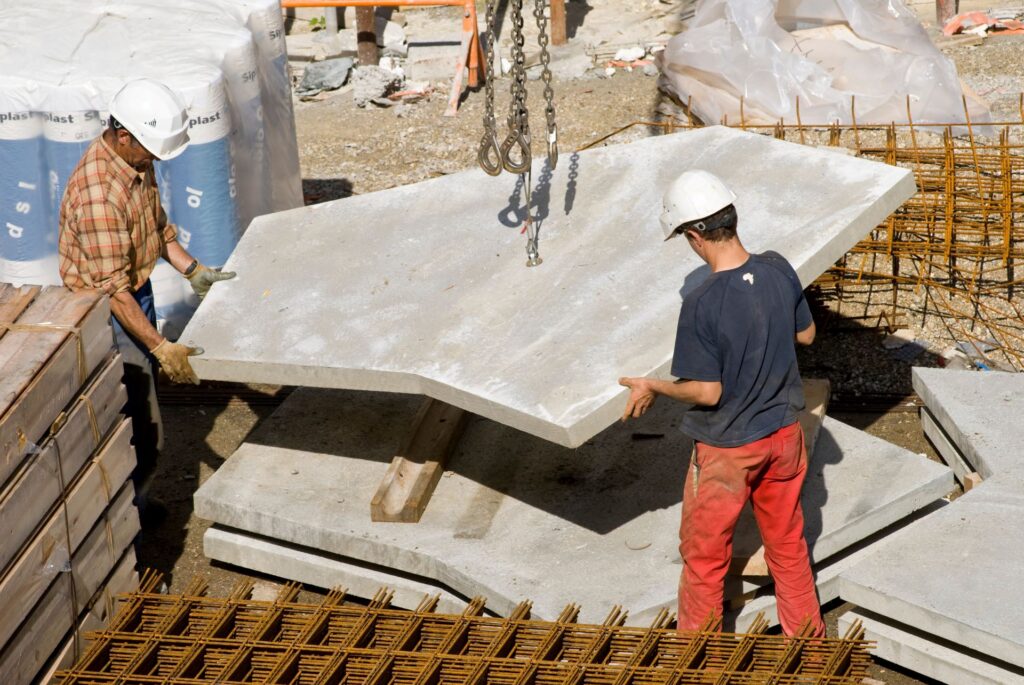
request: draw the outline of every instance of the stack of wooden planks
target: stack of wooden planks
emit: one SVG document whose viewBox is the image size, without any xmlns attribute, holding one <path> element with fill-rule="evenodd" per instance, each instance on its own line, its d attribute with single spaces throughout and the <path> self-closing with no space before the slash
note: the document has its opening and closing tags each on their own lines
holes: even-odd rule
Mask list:
<svg viewBox="0 0 1024 685">
<path fill-rule="evenodd" d="M 0 683 L 46 682 L 50 673 L 81 651 L 80 630 L 95 628 L 114 611 L 113 596 L 137 587 L 133 543 L 140 527 L 130 475 L 135 465 L 130 421 L 120 415 L 126 400 L 121 359 L 114 349 L 108 298 L 96 292 L 72 293 L 63 288 L 0 284 Z"/>
</svg>

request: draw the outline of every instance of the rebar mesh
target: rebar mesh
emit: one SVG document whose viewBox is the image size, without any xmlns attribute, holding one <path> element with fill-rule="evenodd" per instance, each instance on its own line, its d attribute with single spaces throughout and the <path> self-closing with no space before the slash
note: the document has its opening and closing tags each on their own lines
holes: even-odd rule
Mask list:
<svg viewBox="0 0 1024 685">
<path fill-rule="evenodd" d="M 484 601 L 476 598 L 461 615 L 433 614 L 438 598 L 426 598 L 414 612 L 390 608 L 391 593 L 381 590 L 367 606 L 344 604 L 344 592 L 332 592 L 318 605 L 296 603 L 297 586 L 285 586 L 275 601 L 249 600 L 250 584 L 240 584 L 228 598 L 207 598 L 203 584 L 192 583 L 183 595 L 154 594 L 158 579 L 150 574 L 137 592 L 126 596 L 107 630 L 88 634 L 92 644 L 75 668 L 58 673 L 56 681 L 68 685 L 140 685 L 154 683 L 177 685 L 264 683 L 301 685 L 683 685 L 691 683 L 772 684 L 818 683 L 824 685 L 861 683 L 870 662 L 862 628 L 857 624 L 841 639 L 813 638 L 808 623 L 797 637 L 764 635 L 768 623 L 759 617 L 747 635 L 719 633 L 720 622 L 709 620 L 700 631 L 680 634 L 668 628 L 673 617 L 663 611 L 649 628 L 624 627 L 625 613 L 616 607 L 602 625 L 577 624 L 578 607 L 568 606 L 555 621 L 530 620 L 530 603 L 522 603 L 507 619 L 483 616 Z"/>
</svg>

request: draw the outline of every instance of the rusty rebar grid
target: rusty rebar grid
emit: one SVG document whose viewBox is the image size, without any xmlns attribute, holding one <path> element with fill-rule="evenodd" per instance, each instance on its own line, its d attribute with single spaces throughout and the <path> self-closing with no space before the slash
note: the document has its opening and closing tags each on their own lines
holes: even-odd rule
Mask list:
<svg viewBox="0 0 1024 685">
<path fill-rule="evenodd" d="M 842 639 L 814 638 L 809 622 L 796 637 L 765 635 L 769 623 L 759 616 L 747 635 L 719 633 L 720 621 L 708 620 L 701 630 L 681 634 L 669 628 L 674 618 L 664 610 L 648 628 L 625 627 L 625 613 L 616 606 L 602 625 L 576 624 L 579 608 L 570 604 L 555 621 L 530 620 L 530 603 L 521 603 L 507 619 L 483 616 L 484 601 L 476 598 L 461 615 L 434 614 L 437 598 L 426 598 L 414 612 L 390 608 L 391 593 L 382 589 L 366 607 L 344 604 L 344 592 L 334 591 L 316 605 L 296 603 L 297 586 L 286 585 L 274 602 L 246 599 L 253 585 L 243 582 L 226 598 L 207 598 L 204 585 L 194 582 L 183 596 L 154 594 L 158 578 L 149 574 L 138 591 L 126 596 L 107 630 L 87 634 L 92 644 L 74 668 L 58 673 L 55 681 L 67 685 L 183 685 L 261 683 L 312 685 L 683 685 L 690 683 L 854 685 L 864 678 L 870 661 L 862 627 L 856 625 Z"/>
</svg>

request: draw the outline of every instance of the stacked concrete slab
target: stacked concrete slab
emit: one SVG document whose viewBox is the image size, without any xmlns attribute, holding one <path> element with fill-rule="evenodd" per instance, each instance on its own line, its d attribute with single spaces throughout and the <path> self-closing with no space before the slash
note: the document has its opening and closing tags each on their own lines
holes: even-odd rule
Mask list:
<svg viewBox="0 0 1024 685">
<path fill-rule="evenodd" d="M 476 169 L 420 183 L 256 218 L 226 265 L 239 276 L 214 287 L 181 338 L 206 350 L 192 362 L 200 378 L 423 394 L 563 445 L 577 447 L 619 418 L 626 394 L 617 377 L 668 373 L 682 287 L 694 288 L 709 271 L 684 241 L 664 241 L 658 219 L 663 191 L 680 172 L 697 167 L 719 174 L 736 193 L 741 237 L 751 251 L 776 250 L 790 260 L 806 286 L 915 192 L 912 174 L 903 169 L 722 127 L 713 127 L 563 156 L 556 172 L 534 163 L 533 212 L 539 225 L 542 265 L 527 269 L 521 228 L 524 217 L 515 176 L 491 177 Z"/>
<path fill-rule="evenodd" d="M 93 628 L 113 611 L 113 595 L 135 587 L 135 556 L 130 544 L 140 528 L 130 475 L 135 465 L 130 422 L 120 414 L 126 399 L 121 358 L 114 352 L 108 299 L 99 292 L 72 293 L 63 288 L 16 287 L 0 283 L 0 608 L 0 683 L 48 682 L 47 667 L 75 657 L 83 647 L 80 630 Z"/>
<path fill-rule="evenodd" d="M 878 642 L 877 655 L 942 681 L 961 683 L 1024 683 L 1024 604 L 1017 589 L 1024 564 L 1024 461 L 1021 457 L 1020 417 L 1024 411 L 1024 376 L 1016 374 L 928 369 L 914 369 L 914 387 L 925 403 L 922 419 L 939 452 L 958 473 L 978 472 L 984 480 L 944 509 L 913 524 L 840 576 L 840 595 L 861 608 L 844 621 L 860 616 L 867 618 L 868 637 Z"/>
<path fill-rule="evenodd" d="M 479 417 L 470 421 L 421 521 L 416 524 L 371 522 L 369 504 L 395 450 L 396 440 L 416 412 L 420 400 L 408 395 L 303 389 L 296 391 L 195 494 L 196 514 L 216 523 L 205 538 L 208 557 L 319 586 L 345 585 L 364 595 L 384 584 L 399 588 L 398 602 L 413 607 L 425 592 L 441 592 L 454 607 L 477 594 L 488 598 L 488 609 L 503 616 L 522 600 L 533 599 L 535 616 L 552 620 L 569 601 L 583 606 L 583 621 L 601 621 L 614 603 L 628 608 L 634 624 L 647 624 L 662 607 L 673 608 L 680 567 L 677 548 L 682 488 L 692 444 L 677 431 L 679 407 L 660 402 L 636 427 L 613 426 L 573 451 Z M 950 469 L 828 418 L 820 431 L 803 498 L 813 559 L 825 566 L 857 543 L 945 495 L 952 487 Z M 759 598 L 732 618 L 741 629 L 761 609 L 773 614 L 772 599 Z M 728 588 L 732 597 L 756 592 L 766 583 L 735 580 Z M 835 573 L 819 576 L 825 601 L 836 596 Z M 753 520 L 744 520 L 739 536 L 756 536 Z"/>
<path fill-rule="evenodd" d="M 196 513 L 216 523 L 205 538 L 208 556 L 317 585 L 349 585 L 367 594 L 389 577 L 405 604 L 416 604 L 424 591 L 440 591 L 452 606 L 480 594 L 499 615 L 529 597 L 539 618 L 555 618 L 568 601 L 583 605 L 583 620 L 600 621 L 613 603 L 623 603 L 640 623 L 674 602 L 679 570 L 677 532 L 690 444 L 677 430 L 679 407 L 663 401 L 641 424 L 610 428 L 626 401 L 618 376 L 667 374 L 681 297 L 708 273 L 684 241 L 663 242 L 658 216 L 663 188 L 684 169 L 699 168 L 718 173 L 736 192 L 742 239 L 751 251 L 777 250 L 792 262 L 804 284 L 811 282 L 915 191 L 907 171 L 735 130 L 715 127 L 565 156 L 556 172 L 535 163 L 534 214 L 539 219 L 543 265 L 526 269 L 520 227 L 525 214 L 513 191 L 515 176 L 490 177 L 477 170 L 255 220 L 227 266 L 240 276 L 213 289 L 183 337 L 206 350 L 194 365 L 203 378 L 347 389 L 297 391 L 196 493 Z M 836 574 L 871 536 L 939 498 L 952 487 L 949 470 L 835 421 L 824 422 L 804 497 L 812 556 L 822 567 L 822 592 L 834 597 Z M 365 391 L 422 393 L 474 413 L 419 524 L 371 523 L 369 504 L 420 401 L 414 397 Z M 772 610 L 763 578 L 732 583 L 741 628 L 757 609 Z M 759 542 L 749 516 L 737 536 L 753 551 Z"/>
</svg>

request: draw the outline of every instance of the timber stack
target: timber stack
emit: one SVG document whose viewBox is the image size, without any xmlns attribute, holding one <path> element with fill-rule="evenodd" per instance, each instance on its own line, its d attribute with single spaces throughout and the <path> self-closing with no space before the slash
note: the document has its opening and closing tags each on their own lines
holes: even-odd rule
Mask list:
<svg viewBox="0 0 1024 685">
<path fill-rule="evenodd" d="M 108 298 L 96 291 L 73 293 L 63 288 L 0 284 L 0 623 L 0 683 L 48 682 L 50 672 L 71 661 L 84 648 L 80 633 L 101 626 L 114 610 L 113 596 L 137 587 L 133 542 L 140 528 L 130 476 L 136 463 L 130 422 L 120 414 L 126 400 L 122 360 L 114 348 Z"/>
</svg>

